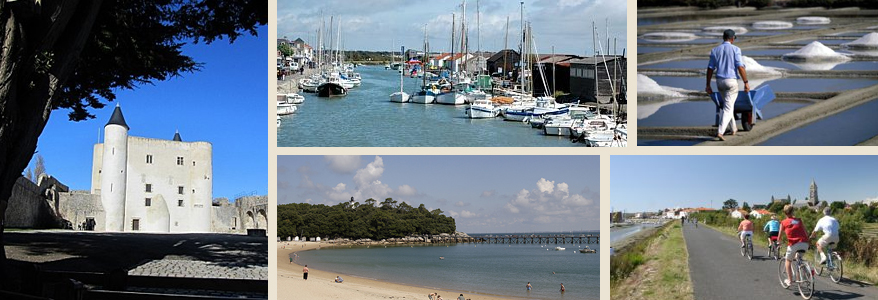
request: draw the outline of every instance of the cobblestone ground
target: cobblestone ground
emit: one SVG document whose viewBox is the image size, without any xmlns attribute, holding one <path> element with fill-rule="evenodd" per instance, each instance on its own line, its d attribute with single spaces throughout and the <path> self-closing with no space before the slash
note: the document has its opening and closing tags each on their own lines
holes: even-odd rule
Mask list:
<svg viewBox="0 0 878 300">
<path fill-rule="evenodd" d="M 151 261 L 139 266 L 133 270 L 129 271 L 129 275 L 172 277 L 213 278 L 243 279 L 268 280 L 268 271 L 267 266 L 253 266 L 248 264 L 238 263 L 217 263 L 201 261 L 164 259 L 166 260 Z"/>
<path fill-rule="evenodd" d="M 151 293 L 164 294 L 187 295 L 205 296 L 222 297 L 242 298 L 249 299 L 266 299 L 268 294 L 254 293 L 233 293 L 224 291 L 206 290 L 190 290 L 170 289 L 148 288 L 129 288 L 128 291 L 130 292 Z"/>
</svg>

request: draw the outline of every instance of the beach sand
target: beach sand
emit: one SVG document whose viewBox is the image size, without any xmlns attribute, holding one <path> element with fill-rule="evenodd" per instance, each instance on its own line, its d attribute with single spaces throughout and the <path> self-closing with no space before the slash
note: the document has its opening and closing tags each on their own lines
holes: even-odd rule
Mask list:
<svg viewBox="0 0 878 300">
<path fill-rule="evenodd" d="M 328 246 L 324 243 L 314 242 L 279 242 L 277 255 L 278 269 L 278 300 L 295 299 L 350 299 L 367 300 L 390 299 L 428 299 L 427 295 L 431 293 L 437 293 L 447 300 L 455 300 L 462 293 L 451 289 L 433 289 L 403 285 L 376 280 L 316 270 L 320 266 L 309 266 L 309 280 L 303 280 L 302 266 L 295 263 L 291 265 L 288 254 Z M 492 300 L 499 299 L 512 299 L 489 295 L 463 293 L 466 299 Z M 334 282 L 337 275 L 344 277 L 344 283 L 339 284 Z"/>
</svg>

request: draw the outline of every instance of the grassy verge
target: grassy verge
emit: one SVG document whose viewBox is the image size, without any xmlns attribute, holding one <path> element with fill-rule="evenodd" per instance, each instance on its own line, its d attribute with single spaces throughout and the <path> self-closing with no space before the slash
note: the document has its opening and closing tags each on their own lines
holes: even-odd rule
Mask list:
<svg viewBox="0 0 878 300">
<path fill-rule="evenodd" d="M 860 263 L 845 260 L 843 263 L 844 278 L 847 278 L 872 284 L 878 283 L 878 268 L 872 268 Z M 732 236 L 736 236 L 737 233 L 736 228 L 720 227 L 704 224 L 722 233 Z M 766 248 L 768 247 L 768 243 L 767 239 L 753 237 L 753 244 Z M 806 259 L 813 262 L 816 249 L 813 246 L 806 254 Z M 780 252 L 782 256 L 786 250 L 786 245 L 781 243 Z M 755 255 L 763 256 L 768 253 L 753 250 Z M 812 241 L 812 246 L 814 242 Z"/>
<path fill-rule="evenodd" d="M 688 259 L 688 253 L 683 236 L 681 225 L 677 222 L 669 222 L 650 239 L 644 241 L 644 250 L 640 257 L 642 262 L 626 277 L 611 282 L 611 299 L 663 299 L 690 300 L 694 298 L 691 280 L 689 276 Z"/>
</svg>

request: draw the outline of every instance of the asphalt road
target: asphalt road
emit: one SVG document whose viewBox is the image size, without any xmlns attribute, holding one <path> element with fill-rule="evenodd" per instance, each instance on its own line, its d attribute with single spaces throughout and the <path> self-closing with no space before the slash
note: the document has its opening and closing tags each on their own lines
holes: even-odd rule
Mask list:
<svg viewBox="0 0 878 300">
<path fill-rule="evenodd" d="M 786 299 L 802 299 L 795 285 L 787 289 L 781 287 L 778 280 L 778 261 L 766 257 L 767 249 L 759 246 L 754 246 L 754 256 L 751 261 L 740 255 L 740 241 L 732 237 L 702 225 L 696 228 L 691 224 L 686 224 L 683 229 L 689 256 L 690 275 L 693 285 L 695 300 Z M 845 279 L 837 284 L 832 282 L 824 271 L 824 276 L 818 276 L 815 285 L 815 292 L 812 299 L 878 299 L 878 288 L 858 282 Z M 782 244 L 781 255 L 787 248 Z"/>
</svg>

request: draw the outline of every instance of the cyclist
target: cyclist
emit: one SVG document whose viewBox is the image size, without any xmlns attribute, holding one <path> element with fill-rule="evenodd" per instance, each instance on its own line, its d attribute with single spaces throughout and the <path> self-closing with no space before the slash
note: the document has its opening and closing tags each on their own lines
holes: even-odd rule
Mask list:
<svg viewBox="0 0 878 300">
<path fill-rule="evenodd" d="M 817 248 L 821 258 L 820 264 L 825 264 L 827 259 L 824 250 L 829 243 L 839 243 L 839 223 L 835 218 L 831 216 L 831 207 L 826 207 L 823 211 L 824 216 L 818 220 L 817 224 L 810 236 L 811 239 L 815 238 L 819 230 L 824 232 L 823 236 L 817 241 Z"/>
<path fill-rule="evenodd" d="M 775 241 L 778 239 L 780 227 L 780 222 L 776 220 L 778 219 L 776 215 L 772 214 L 771 217 L 771 221 L 767 222 L 763 229 L 763 231 L 767 232 L 769 233 L 769 237 L 768 244 L 771 245 L 773 241 Z"/>
<path fill-rule="evenodd" d="M 801 219 L 797 218 L 793 215 L 794 211 L 794 207 L 789 204 L 784 206 L 783 211 L 786 217 L 780 224 L 780 232 L 786 235 L 788 242 L 788 247 L 785 256 L 785 267 L 788 278 L 784 281 L 785 285 L 790 285 L 792 281 L 791 261 L 795 259 L 796 252 L 800 250 L 807 250 L 809 247 L 809 238 Z"/>
<path fill-rule="evenodd" d="M 741 248 L 745 248 L 745 236 L 749 236 L 752 237 L 753 233 L 753 224 L 750 220 L 750 214 L 745 212 L 744 216 L 744 220 L 740 222 L 738 229 L 739 233 L 740 231 Z"/>
</svg>

